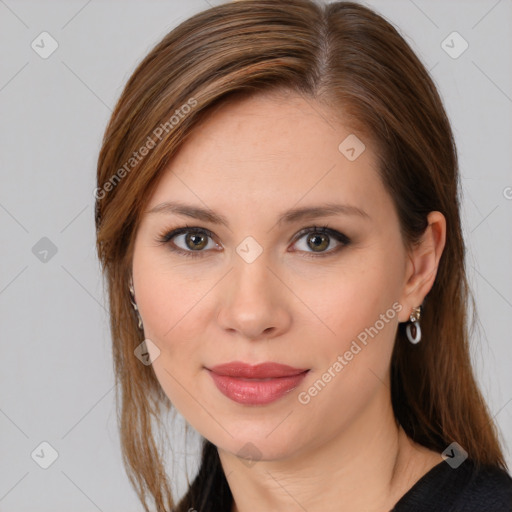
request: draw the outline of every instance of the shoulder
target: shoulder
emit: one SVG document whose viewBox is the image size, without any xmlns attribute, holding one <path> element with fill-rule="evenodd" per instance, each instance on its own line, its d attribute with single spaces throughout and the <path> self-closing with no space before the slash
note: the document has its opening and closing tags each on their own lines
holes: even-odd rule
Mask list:
<svg viewBox="0 0 512 512">
<path fill-rule="evenodd" d="M 498 467 L 482 465 L 467 458 L 459 467 L 453 468 L 444 461 L 435 466 L 418 481 L 399 501 L 391 512 L 512 512 L 512 477 L 505 471 Z"/>
<path fill-rule="evenodd" d="M 494 466 L 478 466 L 473 464 L 466 485 L 460 494 L 459 498 L 456 502 L 461 511 L 476 512 L 491 510 L 497 512 L 512 512 L 512 478 L 506 471 Z"/>
</svg>

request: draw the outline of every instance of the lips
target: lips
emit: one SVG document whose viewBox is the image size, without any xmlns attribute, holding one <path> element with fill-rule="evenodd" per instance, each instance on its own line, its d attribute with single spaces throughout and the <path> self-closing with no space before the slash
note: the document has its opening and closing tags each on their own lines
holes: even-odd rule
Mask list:
<svg viewBox="0 0 512 512">
<path fill-rule="evenodd" d="M 232 362 L 226 364 L 218 365 L 207 369 L 219 391 L 235 402 L 247 405 L 262 405 L 274 402 L 298 386 L 309 370 L 297 368 L 286 365 L 270 362 L 254 365 L 238 362 Z"/>
</svg>

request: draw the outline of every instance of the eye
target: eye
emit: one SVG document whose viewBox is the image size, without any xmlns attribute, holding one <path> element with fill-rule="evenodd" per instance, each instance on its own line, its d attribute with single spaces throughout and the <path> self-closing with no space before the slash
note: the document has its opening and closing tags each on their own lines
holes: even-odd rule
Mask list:
<svg viewBox="0 0 512 512">
<path fill-rule="evenodd" d="M 162 233 L 156 241 L 162 244 L 169 244 L 172 251 L 185 256 L 192 257 L 202 256 L 206 248 L 211 249 L 220 246 L 212 241 L 212 245 L 208 243 L 208 238 L 213 238 L 213 233 L 205 228 L 199 228 L 186 226 Z"/>
<path fill-rule="evenodd" d="M 196 257 L 203 256 L 207 249 L 220 250 L 221 246 L 212 240 L 210 244 L 208 239 L 214 239 L 214 234 L 205 228 L 186 226 L 170 230 L 167 230 L 160 234 L 156 241 L 160 244 L 164 244 L 169 245 L 170 250 L 176 253 L 189 257 Z M 305 239 L 305 245 L 298 251 L 305 253 L 305 257 L 313 257 L 326 256 L 337 252 L 345 246 L 349 245 L 351 241 L 347 236 L 340 232 L 325 226 L 321 227 L 313 226 L 302 230 L 294 237 L 294 246 L 303 239 Z M 331 246 L 337 244 L 337 248 L 333 249 L 327 250 Z M 334 238 L 336 244 L 332 244 Z"/>
<path fill-rule="evenodd" d="M 296 240 L 300 242 L 303 238 L 305 243 L 302 246 L 301 251 L 306 253 L 305 256 L 310 257 L 326 256 L 337 252 L 345 246 L 349 245 L 351 241 L 347 236 L 340 232 L 329 228 L 326 226 L 320 227 L 314 226 L 311 228 L 307 228 L 298 233 Z M 327 249 L 337 244 L 338 248 L 327 250 Z M 336 244 L 332 244 L 332 239 L 334 239 Z M 298 245 L 296 241 L 294 245 Z"/>
</svg>

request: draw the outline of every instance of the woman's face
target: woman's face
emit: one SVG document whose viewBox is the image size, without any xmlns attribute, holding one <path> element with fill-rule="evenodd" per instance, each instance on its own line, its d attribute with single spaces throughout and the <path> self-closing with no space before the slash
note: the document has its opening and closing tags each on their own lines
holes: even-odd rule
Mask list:
<svg viewBox="0 0 512 512">
<path fill-rule="evenodd" d="M 398 322 L 407 320 L 411 307 L 404 295 L 408 260 L 393 203 L 378 177 L 376 158 L 367 140 L 357 141 L 348 128 L 329 118 L 321 104 L 295 96 L 259 96 L 224 104 L 199 127 L 174 158 L 150 200 L 136 237 L 133 260 L 134 291 L 144 326 L 144 334 L 161 352 L 153 362 L 154 372 L 171 402 L 199 433 L 226 452 L 264 460 L 275 460 L 317 449 L 320 444 L 350 430 L 361 432 L 382 415 L 389 403 L 388 372 Z M 237 374 L 223 377 L 211 371 L 213 367 L 233 362 L 254 365 L 271 361 L 297 369 L 285 378 L 282 371 L 268 366 L 263 374 Z M 176 228 L 188 228 L 165 242 L 159 240 Z M 311 209 L 341 205 L 336 211 L 317 214 Z M 180 214 L 166 203 L 178 203 L 191 214 Z M 315 226 L 327 230 L 314 234 Z"/>
</svg>

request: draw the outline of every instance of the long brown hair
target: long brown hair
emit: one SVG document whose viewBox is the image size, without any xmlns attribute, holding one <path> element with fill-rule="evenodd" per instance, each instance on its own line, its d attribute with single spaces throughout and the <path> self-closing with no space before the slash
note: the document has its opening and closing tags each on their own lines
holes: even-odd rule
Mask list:
<svg viewBox="0 0 512 512">
<path fill-rule="evenodd" d="M 421 321 L 423 340 L 418 346 L 410 344 L 399 327 L 391 362 L 392 403 L 397 420 L 413 440 L 440 453 L 455 440 L 477 464 L 488 464 L 507 469 L 498 439 L 498 432 L 474 378 L 469 351 L 468 301 L 472 299 L 467 283 L 459 209 L 459 182 L 456 150 L 450 125 L 434 83 L 421 62 L 395 28 L 372 10 L 352 2 L 335 2 L 321 6 L 310 0 L 242 0 L 213 7 L 184 21 L 155 46 L 130 77 L 109 121 L 98 160 L 96 200 L 97 250 L 108 288 L 121 442 L 125 468 L 146 510 L 148 493 L 159 511 L 198 509 L 202 511 L 230 510 L 231 495 L 214 445 L 205 440 L 199 473 L 179 505 L 175 504 L 154 432 L 163 409 L 171 407 L 150 366 L 142 365 L 133 352 L 142 341 L 129 293 L 133 244 L 141 213 L 166 166 L 198 122 L 216 105 L 235 94 L 256 94 L 275 89 L 289 90 L 326 106 L 374 144 L 379 158 L 381 179 L 395 203 L 405 246 L 413 244 L 427 227 L 426 215 L 431 211 L 441 211 L 447 220 L 447 237 L 434 284 L 426 299 Z"/>
</svg>

